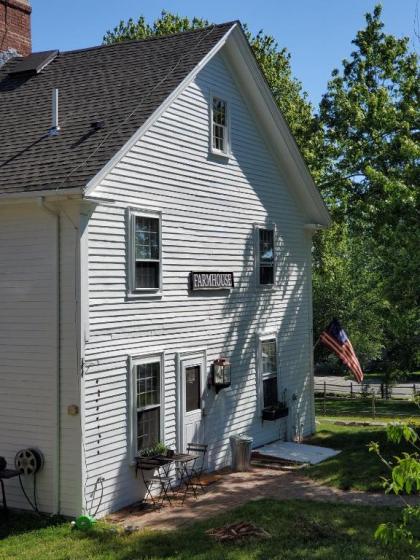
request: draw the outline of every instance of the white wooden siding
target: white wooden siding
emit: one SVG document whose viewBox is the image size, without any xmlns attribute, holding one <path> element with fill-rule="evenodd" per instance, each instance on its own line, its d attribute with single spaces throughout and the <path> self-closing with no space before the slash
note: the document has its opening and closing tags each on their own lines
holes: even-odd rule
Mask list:
<svg viewBox="0 0 420 560">
<path fill-rule="evenodd" d="M 56 461 L 57 439 L 57 366 L 58 362 L 57 325 L 57 235 L 56 218 L 33 203 L 8 205 L 0 207 L 0 422 L 0 455 L 5 456 L 9 466 L 13 469 L 15 453 L 21 448 L 38 447 L 45 455 L 45 465 L 37 479 L 39 506 L 42 511 L 53 512 L 55 508 L 57 476 Z M 69 230 L 66 219 L 62 217 L 61 250 L 62 381 L 61 390 L 62 415 L 61 436 L 61 513 L 75 515 L 81 510 L 80 418 L 68 417 L 66 408 L 69 403 L 80 404 L 73 343 L 75 339 L 74 308 L 75 232 Z M 16 478 L 5 482 L 8 501 L 11 507 L 28 508 Z M 28 493 L 32 499 L 32 480 L 24 480 Z"/>
<path fill-rule="evenodd" d="M 115 206 L 98 206 L 89 223 L 89 340 L 85 349 L 85 410 L 86 486 L 89 505 L 94 508 L 99 498 L 90 495 L 99 476 L 104 478 L 104 497 L 99 510 L 102 514 L 138 499 L 141 488 L 135 478 L 128 446 L 128 385 L 127 356 L 165 350 L 165 434 L 167 444 L 176 446 L 176 353 L 206 348 L 209 372 L 211 362 L 222 355 L 229 357 L 232 364 L 232 387 L 215 395 L 214 390 L 206 390 L 205 438 L 210 445 L 209 460 L 211 468 L 220 467 L 229 460 L 229 434 L 246 431 L 254 437 L 254 446 L 292 435 L 295 414 L 290 415 L 290 420 L 262 423 L 257 405 L 257 385 L 255 361 L 257 349 L 257 331 L 277 330 L 278 337 L 279 387 L 287 388 L 289 400 L 296 393 L 297 409 L 306 433 L 311 429 L 309 370 L 310 365 L 309 284 L 309 240 L 303 231 L 304 219 L 287 188 L 281 173 L 242 98 L 220 53 L 205 67 L 191 84 L 98 186 L 94 196 L 116 200 Z M 127 298 L 126 239 L 125 211 L 128 205 L 162 212 L 163 275 L 162 298 Z M 254 267 L 254 224 L 275 223 L 277 228 L 277 290 L 259 288 Z M 231 157 L 227 159 L 209 154 L 208 104 L 211 91 L 228 100 L 231 117 Z M 230 292 L 189 294 L 188 273 L 199 269 L 234 271 L 236 287 Z"/>
</svg>

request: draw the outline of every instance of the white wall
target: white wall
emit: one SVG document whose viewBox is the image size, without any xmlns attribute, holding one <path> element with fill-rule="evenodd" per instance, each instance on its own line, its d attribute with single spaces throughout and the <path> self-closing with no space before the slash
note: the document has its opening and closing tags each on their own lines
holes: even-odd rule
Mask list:
<svg viewBox="0 0 420 560">
<path fill-rule="evenodd" d="M 218 468 L 229 459 L 228 435 L 237 431 L 247 431 L 253 435 L 255 444 L 261 444 L 291 433 L 292 427 L 284 421 L 262 423 L 257 408 L 255 359 L 257 330 L 277 331 L 279 347 L 279 381 L 281 390 L 287 388 L 289 397 L 297 393 L 299 411 L 307 434 L 311 427 L 309 388 L 310 349 L 309 298 L 309 240 L 303 232 L 304 219 L 287 189 L 280 171 L 263 140 L 221 56 L 217 55 L 200 73 L 197 78 L 159 119 L 95 190 L 95 196 L 116 200 L 115 206 L 98 206 L 89 223 L 90 338 L 86 348 L 86 423 L 85 430 L 87 494 L 89 500 L 98 476 L 105 477 L 101 513 L 118 508 L 139 498 L 140 487 L 135 479 L 128 448 L 127 379 L 127 355 L 146 353 L 153 349 L 165 350 L 165 441 L 176 446 L 175 354 L 195 348 L 207 350 L 208 364 L 221 355 L 229 357 L 232 364 L 232 387 L 215 395 L 214 390 L 206 391 L 206 442 L 210 444 L 210 465 Z M 127 205 L 162 211 L 163 299 L 126 298 L 126 233 L 125 212 Z M 277 290 L 261 290 L 255 283 L 253 224 L 277 223 Z M 232 155 L 228 161 L 208 154 L 208 105 L 210 89 L 230 102 L 232 129 Z M 188 293 L 188 275 L 191 270 L 234 271 L 236 287 L 229 293 Z"/>
<path fill-rule="evenodd" d="M 13 469 L 15 453 L 21 448 L 38 447 L 45 455 L 45 465 L 37 478 L 39 506 L 42 511 L 55 512 L 58 505 L 57 478 L 57 370 L 58 366 L 57 293 L 57 219 L 33 202 L 0 206 L 0 444 L 0 455 L 6 457 L 9 467 Z M 77 364 L 73 356 L 73 343 L 75 339 L 74 306 L 75 283 L 74 270 L 76 236 L 69 230 L 67 217 L 62 216 L 61 247 L 61 304 L 62 328 L 61 455 L 62 459 L 61 480 L 61 513 L 72 515 L 81 511 L 80 419 L 67 416 L 67 404 L 80 402 L 77 378 Z M 28 508 L 16 478 L 5 482 L 8 501 L 11 507 Z M 33 483 L 30 478 L 24 482 L 32 499 Z"/>
</svg>

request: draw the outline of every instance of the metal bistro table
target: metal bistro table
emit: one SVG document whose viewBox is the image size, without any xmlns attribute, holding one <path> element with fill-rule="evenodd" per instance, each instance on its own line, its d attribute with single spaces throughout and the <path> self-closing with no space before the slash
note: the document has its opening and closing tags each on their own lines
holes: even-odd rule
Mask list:
<svg viewBox="0 0 420 560">
<path fill-rule="evenodd" d="M 171 456 L 161 455 L 150 457 L 136 457 L 136 475 L 139 470 L 146 489 L 145 495 L 143 499 L 143 505 L 147 505 L 147 500 L 149 497 L 153 506 L 162 506 L 165 499 L 171 504 L 171 498 L 170 494 L 174 495 L 175 491 L 172 485 L 173 477 L 170 476 L 171 467 L 175 466 L 175 470 L 178 476 L 177 490 L 183 488 L 183 497 L 182 502 L 183 504 L 189 488 L 194 471 L 194 465 L 201 456 L 197 454 L 179 453 L 175 453 Z M 153 490 L 160 490 L 159 496 L 156 498 L 153 494 Z M 193 465 L 189 471 L 188 467 L 189 462 Z M 151 473 L 151 476 L 147 477 L 147 473 Z"/>
<path fill-rule="evenodd" d="M 3 510 L 6 514 L 8 511 L 4 482 L 4 480 L 10 479 L 19 476 L 19 471 L 11 469 L 5 469 L 0 471 L 0 482 L 2 493 L 2 500 Z"/>
</svg>

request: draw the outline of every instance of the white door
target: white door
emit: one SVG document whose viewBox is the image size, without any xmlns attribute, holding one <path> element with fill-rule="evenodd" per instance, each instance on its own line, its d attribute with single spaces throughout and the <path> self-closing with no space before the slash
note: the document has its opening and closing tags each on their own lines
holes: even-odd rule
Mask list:
<svg viewBox="0 0 420 560">
<path fill-rule="evenodd" d="M 205 443 L 204 438 L 203 397 L 205 374 L 205 361 L 202 355 L 195 357 L 181 360 L 180 375 L 180 419 L 181 425 L 179 426 L 180 442 L 179 446 L 181 451 L 185 451 L 189 442 L 200 443 Z"/>
</svg>

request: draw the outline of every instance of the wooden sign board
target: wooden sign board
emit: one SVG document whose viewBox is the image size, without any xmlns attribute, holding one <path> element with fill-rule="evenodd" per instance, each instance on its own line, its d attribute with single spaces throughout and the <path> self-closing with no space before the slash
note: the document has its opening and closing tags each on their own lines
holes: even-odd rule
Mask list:
<svg viewBox="0 0 420 560">
<path fill-rule="evenodd" d="M 211 290 L 224 290 L 234 288 L 234 277 L 233 272 L 190 272 L 190 283 L 192 291 Z"/>
</svg>

